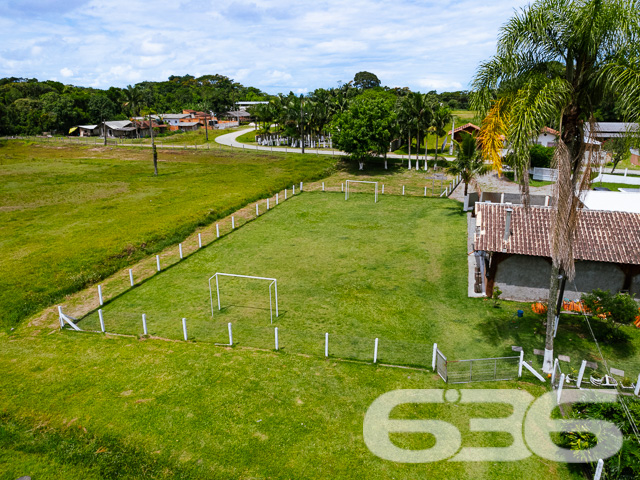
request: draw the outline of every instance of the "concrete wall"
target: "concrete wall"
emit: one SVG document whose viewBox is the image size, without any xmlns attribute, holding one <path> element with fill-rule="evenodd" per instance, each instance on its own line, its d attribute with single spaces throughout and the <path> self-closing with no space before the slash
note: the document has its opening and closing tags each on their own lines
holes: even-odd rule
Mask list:
<svg viewBox="0 0 640 480">
<path fill-rule="evenodd" d="M 550 278 L 551 264 L 541 257 L 515 255 L 508 258 L 498 265 L 495 284 L 502 290 L 502 298 L 506 299 L 531 302 L 539 300 L 547 301 Z M 573 282 L 567 281 L 564 297 L 576 301 L 582 293 L 587 293 L 597 288 L 617 292 L 623 287 L 624 275 L 621 269 L 611 263 L 584 261 L 576 261 L 576 267 L 575 288 Z M 637 295 L 640 294 L 640 275 L 633 280 L 632 291 L 635 289 Z"/>
</svg>

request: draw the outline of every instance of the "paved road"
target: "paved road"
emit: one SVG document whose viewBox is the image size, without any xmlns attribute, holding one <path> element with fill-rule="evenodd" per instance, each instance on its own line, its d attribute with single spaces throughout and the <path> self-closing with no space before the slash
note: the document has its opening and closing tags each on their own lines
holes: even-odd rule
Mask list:
<svg viewBox="0 0 640 480">
<path fill-rule="evenodd" d="M 251 145 L 244 144 L 237 141 L 237 138 L 242 135 L 253 129 L 253 127 L 244 129 L 216 137 L 216 142 L 229 147 L 238 148 L 243 148 L 246 150 L 256 150 L 280 152 L 302 153 L 300 148 Z M 344 156 L 346 153 L 338 150 L 305 148 L 305 154 L 336 155 Z M 389 153 L 386 157 L 397 159 L 404 159 L 408 158 L 408 155 L 393 154 Z M 423 163 L 423 155 L 419 158 Z M 412 160 L 416 159 L 412 154 Z"/>
</svg>

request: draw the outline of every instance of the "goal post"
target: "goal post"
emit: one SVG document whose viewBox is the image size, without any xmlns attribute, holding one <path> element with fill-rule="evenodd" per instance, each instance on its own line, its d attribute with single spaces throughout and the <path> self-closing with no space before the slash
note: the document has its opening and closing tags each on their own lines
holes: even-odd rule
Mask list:
<svg viewBox="0 0 640 480">
<path fill-rule="evenodd" d="M 256 280 L 269 281 L 270 312 L 271 324 L 273 321 L 273 305 L 272 288 L 273 286 L 275 297 L 275 303 L 276 317 L 278 317 L 278 302 L 277 283 L 277 279 L 272 278 L 226 273 L 217 272 L 209 278 L 210 297 L 212 317 L 214 314 L 214 307 L 212 295 L 212 280 L 215 278 L 217 297 L 218 310 L 221 310 L 220 292 L 219 281 L 219 277 L 223 276 L 230 277 L 243 278 Z"/>
<path fill-rule="evenodd" d="M 378 197 L 378 182 L 374 181 L 349 180 L 346 180 L 345 185 L 345 200 L 349 200 L 349 188 L 350 184 L 355 183 L 359 183 L 374 184 L 375 186 L 375 190 L 374 203 L 377 203 Z"/>
</svg>

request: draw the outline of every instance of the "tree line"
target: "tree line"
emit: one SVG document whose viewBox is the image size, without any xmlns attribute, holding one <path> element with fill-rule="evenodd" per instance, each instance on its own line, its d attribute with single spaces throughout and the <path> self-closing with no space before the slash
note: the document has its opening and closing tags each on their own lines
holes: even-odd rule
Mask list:
<svg viewBox="0 0 640 480">
<path fill-rule="evenodd" d="M 296 106 L 287 104 L 301 102 L 298 95 L 269 95 L 254 87 L 247 87 L 223 75 L 216 74 L 197 77 L 189 75 L 169 77 L 167 81 L 157 82 L 145 81 L 125 88 L 111 87 L 105 90 L 64 84 L 53 80 L 40 81 L 34 78 L 9 77 L 0 79 L 0 135 L 53 133 L 64 134 L 74 125 L 98 123 L 103 120 L 123 120 L 151 111 L 169 113 L 177 113 L 185 109 L 212 112 L 218 114 L 232 110 L 236 101 L 270 101 L 280 110 L 286 109 L 290 117 Z M 395 98 L 406 97 L 411 91 L 407 88 L 396 88 L 382 87 L 377 77 L 369 72 L 359 72 L 352 81 L 330 89 L 318 89 L 301 100 L 310 116 L 307 120 L 314 128 L 319 126 L 321 130 L 337 110 L 343 112 L 351 100 L 367 90 L 374 90 L 388 93 Z M 469 104 L 468 92 L 448 92 L 440 94 L 430 92 L 431 96 L 450 108 L 467 109 Z M 281 124 L 289 129 L 295 119 L 289 118 Z M 329 105 L 327 99 L 335 99 L 336 105 Z"/>
</svg>

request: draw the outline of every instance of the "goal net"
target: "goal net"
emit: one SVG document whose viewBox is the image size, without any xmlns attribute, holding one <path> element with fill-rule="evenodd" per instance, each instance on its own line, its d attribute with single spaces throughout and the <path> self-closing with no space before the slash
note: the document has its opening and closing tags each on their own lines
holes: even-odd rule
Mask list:
<svg viewBox="0 0 640 480">
<path fill-rule="evenodd" d="M 345 200 L 349 199 L 350 190 L 350 186 L 357 183 L 362 184 L 373 184 L 375 187 L 374 194 L 374 203 L 377 203 L 378 197 L 378 182 L 372 181 L 347 180 L 346 179 L 345 190 Z"/>
<path fill-rule="evenodd" d="M 278 317 L 278 304 L 277 283 L 277 279 L 271 278 L 225 273 L 218 272 L 209 278 L 211 309 L 212 317 L 214 314 L 214 308 L 212 292 L 212 280 L 215 280 L 215 285 L 216 289 L 218 310 L 221 311 L 220 280 L 221 277 L 230 277 L 253 280 L 265 281 L 269 282 L 268 288 L 269 292 L 270 318 L 273 323 L 273 304 L 275 298 L 275 316 Z"/>
</svg>

